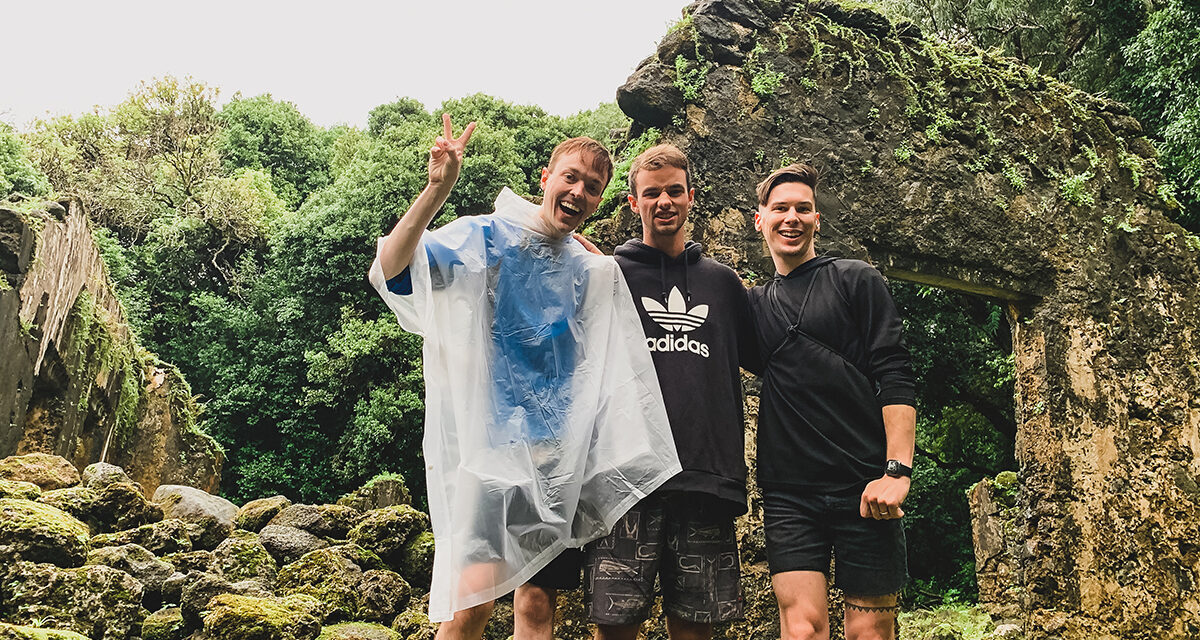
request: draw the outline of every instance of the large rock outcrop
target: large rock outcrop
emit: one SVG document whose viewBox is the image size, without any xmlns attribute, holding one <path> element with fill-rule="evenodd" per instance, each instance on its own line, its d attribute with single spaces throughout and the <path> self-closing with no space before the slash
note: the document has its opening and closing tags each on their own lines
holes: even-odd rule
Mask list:
<svg viewBox="0 0 1200 640">
<path fill-rule="evenodd" d="M 1119 104 L 1092 96 L 984 52 L 935 43 L 868 10 L 794 1 L 700 0 L 618 92 L 618 103 L 635 121 L 632 136 L 656 126 L 660 139 L 681 145 L 692 160 L 697 193 L 691 235 L 751 280 L 773 271 L 753 225 L 755 182 L 790 159 L 811 161 L 825 174 L 817 198 L 823 221 L 820 251 L 868 260 L 892 277 L 984 295 L 1006 304 L 1011 319 L 1017 378 L 1018 536 L 1026 541 L 1019 562 L 1019 616 L 1033 638 L 1200 638 L 1200 413 L 1196 358 L 1200 320 L 1200 240 L 1166 219 L 1174 202 L 1139 123 Z M 637 221 L 626 211 L 598 227 L 612 242 L 629 236 Z"/>
<path fill-rule="evenodd" d="M 149 494 L 162 483 L 186 484 L 212 491 L 217 489 L 223 456 L 217 444 L 196 426 L 197 409 L 188 386 L 174 367 L 160 361 L 137 345 L 126 326 L 119 302 L 113 294 L 99 252 L 78 201 L 47 202 L 41 210 L 13 210 L 0 207 L 0 353 L 6 354 L 0 365 L 0 457 L 35 452 L 53 453 L 68 459 L 79 469 L 99 460 L 119 465 Z"/>
</svg>

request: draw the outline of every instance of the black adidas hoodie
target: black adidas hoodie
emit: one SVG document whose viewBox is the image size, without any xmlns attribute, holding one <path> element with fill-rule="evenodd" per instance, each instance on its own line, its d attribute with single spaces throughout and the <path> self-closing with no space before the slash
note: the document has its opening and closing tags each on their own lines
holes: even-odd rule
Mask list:
<svg viewBox="0 0 1200 640">
<path fill-rule="evenodd" d="M 659 491 L 698 493 L 717 498 L 718 507 L 734 516 L 746 512 L 746 467 L 744 459 L 744 415 L 739 366 L 759 371 L 757 342 L 746 290 L 735 271 L 709 258 L 701 257 L 701 245 L 690 241 L 682 254 L 673 258 L 639 240 L 631 240 L 615 249 L 615 256 L 633 295 L 653 358 L 683 471 L 665 484 Z"/>
</svg>

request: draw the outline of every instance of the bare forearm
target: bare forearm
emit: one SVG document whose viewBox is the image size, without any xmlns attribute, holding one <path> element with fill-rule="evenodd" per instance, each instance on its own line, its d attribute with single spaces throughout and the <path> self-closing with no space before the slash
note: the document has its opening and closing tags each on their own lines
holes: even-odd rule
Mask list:
<svg viewBox="0 0 1200 640">
<path fill-rule="evenodd" d="M 908 466 L 912 466 L 915 446 L 916 411 L 914 406 L 895 404 L 882 406 L 883 419 L 887 444 L 887 459 L 895 459 Z"/>
<path fill-rule="evenodd" d="M 380 264 L 385 278 L 389 279 L 400 273 L 410 264 L 422 234 L 445 202 L 454 184 L 432 183 L 425 187 L 385 239 L 379 255 Z"/>
</svg>

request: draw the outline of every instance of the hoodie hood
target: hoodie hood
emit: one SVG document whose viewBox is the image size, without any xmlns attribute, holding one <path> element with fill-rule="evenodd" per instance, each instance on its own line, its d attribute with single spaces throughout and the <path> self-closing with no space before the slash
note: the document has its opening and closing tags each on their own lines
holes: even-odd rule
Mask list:
<svg viewBox="0 0 1200 640">
<path fill-rule="evenodd" d="M 637 239 L 632 239 L 617 247 L 614 251 L 614 255 L 645 264 L 658 264 L 660 268 L 660 287 L 663 300 L 667 299 L 667 270 L 681 265 L 683 270 L 684 290 L 685 300 L 690 301 L 692 297 L 688 277 L 688 265 L 695 265 L 700 259 L 702 252 L 702 247 L 699 243 L 692 241 L 687 242 L 682 253 L 672 258 L 665 253 Z"/>
</svg>

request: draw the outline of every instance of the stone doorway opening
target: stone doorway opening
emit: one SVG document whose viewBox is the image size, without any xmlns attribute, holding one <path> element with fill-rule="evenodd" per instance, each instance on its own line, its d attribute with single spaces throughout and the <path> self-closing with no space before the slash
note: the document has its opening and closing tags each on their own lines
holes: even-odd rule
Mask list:
<svg viewBox="0 0 1200 640">
<path fill-rule="evenodd" d="M 898 279 L 893 275 L 888 282 L 905 324 L 905 333 L 917 378 L 918 426 L 913 488 L 906 503 L 910 582 L 905 594 L 907 608 L 932 608 L 945 604 L 973 603 L 979 600 L 969 492 L 983 479 L 990 484 L 1010 482 L 1015 496 L 1017 464 L 1014 453 L 1017 425 L 1014 413 L 1015 368 L 1010 320 L 1005 303 L 971 294 Z"/>
</svg>

